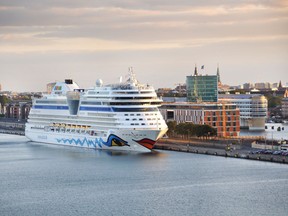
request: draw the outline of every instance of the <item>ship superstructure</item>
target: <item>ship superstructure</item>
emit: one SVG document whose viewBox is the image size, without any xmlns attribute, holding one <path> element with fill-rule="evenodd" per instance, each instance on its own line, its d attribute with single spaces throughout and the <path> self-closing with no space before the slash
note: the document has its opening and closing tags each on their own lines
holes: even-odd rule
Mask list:
<svg viewBox="0 0 288 216">
<path fill-rule="evenodd" d="M 28 138 L 33 141 L 55 144 L 104 149 L 139 151 L 146 152 L 151 150 L 156 141 L 164 135 L 168 129 L 166 124 L 158 108 L 161 104 L 162 100 L 158 98 L 152 86 L 140 84 L 137 80 L 132 70 L 130 68 L 127 82 L 108 85 L 103 85 L 102 80 L 98 79 L 94 88 L 85 90 L 79 88 L 77 84 L 71 80 L 65 80 L 65 82 L 57 82 L 50 94 L 45 95 L 41 98 L 33 98 L 33 104 L 26 127 L 25 133 Z"/>
</svg>

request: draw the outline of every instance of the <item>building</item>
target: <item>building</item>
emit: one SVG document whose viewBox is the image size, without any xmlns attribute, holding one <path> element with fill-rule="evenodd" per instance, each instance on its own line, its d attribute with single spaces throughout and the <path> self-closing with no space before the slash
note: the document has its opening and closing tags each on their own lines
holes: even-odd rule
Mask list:
<svg viewBox="0 0 288 216">
<path fill-rule="evenodd" d="M 288 118 L 288 97 L 284 97 L 282 100 L 281 108 L 282 110 L 282 114 L 283 118 Z"/>
<path fill-rule="evenodd" d="M 282 100 L 281 107 L 282 113 L 282 117 L 286 119 L 287 117 L 288 119 L 288 89 L 287 89 Z"/>
<path fill-rule="evenodd" d="M 4 108 L 4 113 L 6 118 L 11 118 L 19 120 L 23 120 L 27 119 L 32 105 L 31 102 L 11 102 L 13 103 L 6 104 Z"/>
<path fill-rule="evenodd" d="M 266 97 L 262 95 L 258 94 L 219 94 L 219 102 L 226 103 L 231 103 L 236 104 L 240 111 L 240 127 L 242 128 L 246 128 L 250 130 L 265 130 L 265 122 L 267 115 L 268 106 Z"/>
<path fill-rule="evenodd" d="M 211 126 L 217 130 L 217 136 L 222 137 L 234 137 L 239 136 L 240 130 L 240 113 L 238 109 L 235 104 L 208 103 L 166 103 L 159 108 L 162 115 L 165 121 L 175 121 L 178 123 L 190 122 L 196 124 L 206 124 Z"/>
<path fill-rule="evenodd" d="M 268 82 L 263 83 L 265 82 L 261 83 L 255 83 L 255 88 L 257 89 L 261 89 L 259 90 L 264 89 L 270 89 L 271 88 L 271 84 Z"/>
<path fill-rule="evenodd" d="M 247 90 L 255 88 L 253 87 L 255 86 L 251 83 L 244 83 L 243 85 L 243 89 Z"/>
<path fill-rule="evenodd" d="M 196 65 L 195 68 L 194 75 L 188 76 L 186 78 L 187 99 L 188 102 L 217 102 L 218 100 L 218 82 L 219 80 L 217 75 L 198 75 L 197 69 Z M 219 73 L 219 70 L 216 72 Z"/>
</svg>

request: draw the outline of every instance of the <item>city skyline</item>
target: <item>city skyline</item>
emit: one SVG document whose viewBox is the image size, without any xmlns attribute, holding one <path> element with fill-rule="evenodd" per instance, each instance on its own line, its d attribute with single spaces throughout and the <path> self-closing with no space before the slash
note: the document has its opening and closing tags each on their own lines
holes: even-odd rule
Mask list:
<svg viewBox="0 0 288 216">
<path fill-rule="evenodd" d="M 19 0 L 13 0 L 6 2 L 0 0 L 0 58 L 2 90 L 23 91 L 45 91 L 47 83 L 72 78 L 84 89 L 93 86 L 96 79 L 101 78 L 106 84 L 118 81 L 120 76 L 125 76 L 128 71 L 128 67 L 132 66 L 140 82 L 152 84 L 155 88 L 168 87 L 175 87 L 177 83 L 185 83 L 186 76 L 192 75 L 196 63 L 200 74 L 215 75 L 219 63 L 221 82 L 230 85 L 237 85 L 249 82 L 266 82 L 277 83 L 281 80 L 284 85 L 288 82 L 288 28 L 288 2 L 283 0 L 269 1 L 227 1 L 223 0 L 194 2 L 184 0 L 175 2 L 159 0 L 155 1 L 149 0 L 137 2 L 126 0 L 119 2 L 111 0 L 105 1 L 80 1 L 72 0 L 52 1 L 44 0 L 40 2 L 35 0 L 27 2 Z M 205 64 L 204 70 L 200 69 Z"/>
</svg>

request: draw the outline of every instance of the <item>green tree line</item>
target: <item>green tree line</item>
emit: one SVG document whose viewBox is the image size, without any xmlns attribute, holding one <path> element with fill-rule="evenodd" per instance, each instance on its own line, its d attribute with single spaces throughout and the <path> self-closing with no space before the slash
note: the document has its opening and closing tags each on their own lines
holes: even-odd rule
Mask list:
<svg viewBox="0 0 288 216">
<path fill-rule="evenodd" d="M 179 123 L 178 125 L 175 121 L 171 121 L 167 123 L 168 128 L 169 128 L 168 132 L 168 136 L 172 136 L 179 135 L 185 136 L 188 138 L 192 136 L 203 137 L 207 137 L 216 136 L 217 134 L 217 130 L 209 125 L 203 124 L 205 125 L 189 123 L 188 122 L 184 123 Z"/>
</svg>

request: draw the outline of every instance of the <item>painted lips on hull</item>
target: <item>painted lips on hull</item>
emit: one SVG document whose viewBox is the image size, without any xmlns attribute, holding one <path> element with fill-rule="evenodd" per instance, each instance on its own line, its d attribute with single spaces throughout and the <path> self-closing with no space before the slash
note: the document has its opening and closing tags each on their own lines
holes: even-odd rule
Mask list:
<svg viewBox="0 0 288 216">
<path fill-rule="evenodd" d="M 156 142 L 156 141 L 146 138 L 139 140 L 132 140 L 143 146 L 149 149 L 150 150 L 151 150 Z"/>
</svg>

